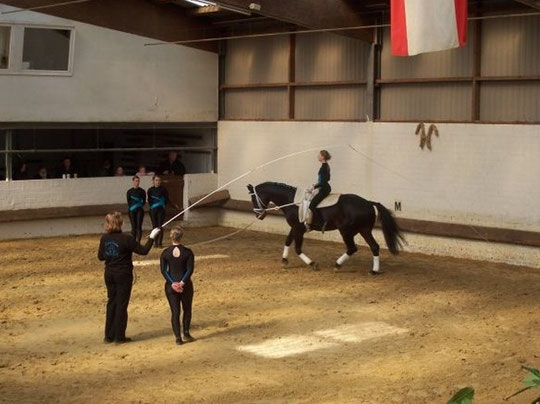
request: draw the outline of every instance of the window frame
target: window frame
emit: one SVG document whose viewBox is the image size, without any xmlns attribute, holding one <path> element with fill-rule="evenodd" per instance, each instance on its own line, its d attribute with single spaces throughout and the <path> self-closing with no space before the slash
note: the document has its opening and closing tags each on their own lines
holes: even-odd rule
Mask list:
<svg viewBox="0 0 540 404">
<path fill-rule="evenodd" d="M 0 75 L 33 76 L 63 76 L 68 77 L 73 76 L 76 31 L 74 26 L 60 25 L 36 24 L 8 22 L 1 22 L 0 26 L 5 26 L 10 27 L 10 51 L 7 69 L 0 69 Z M 46 70 L 22 69 L 23 56 L 24 38 L 26 28 L 46 29 L 55 30 L 65 30 L 70 31 L 70 37 L 68 61 L 68 70 Z"/>
<path fill-rule="evenodd" d="M 5 27 L 9 28 L 9 36 L 8 47 L 7 45 L 8 52 L 7 67 L 5 68 L 0 68 L 0 74 L 3 73 L 7 72 L 10 70 L 12 63 L 12 54 L 13 34 L 13 29 L 11 25 L 11 24 L 4 23 L 0 22 L 0 28 Z"/>
</svg>

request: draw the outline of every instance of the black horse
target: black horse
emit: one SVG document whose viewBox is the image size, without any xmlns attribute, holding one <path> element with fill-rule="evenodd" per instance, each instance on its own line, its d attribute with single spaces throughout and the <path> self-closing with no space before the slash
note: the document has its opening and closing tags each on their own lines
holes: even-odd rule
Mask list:
<svg viewBox="0 0 540 404">
<path fill-rule="evenodd" d="M 339 230 L 347 247 L 347 251 L 336 261 L 335 267 L 338 268 L 358 250 L 354 241 L 355 234 L 360 233 L 369 246 L 373 255 L 373 267 L 370 273 L 375 274 L 380 273 L 379 264 L 379 246 L 371 233 L 376 220 L 376 208 L 382 225 L 382 230 L 389 250 L 393 255 L 397 254 L 405 241 L 391 212 L 380 203 L 369 201 L 353 194 L 342 194 L 336 204 L 325 208 L 317 209 L 314 213 L 312 229 L 317 231 L 332 230 Z M 288 250 L 293 241 L 295 242 L 295 249 L 300 258 L 314 270 L 318 270 L 318 264 L 306 256 L 302 251 L 303 238 L 306 231 L 305 225 L 299 221 L 298 206 L 294 204 L 296 188 L 285 184 L 270 182 L 266 182 L 253 187 L 250 183 L 247 187 L 250 193 L 255 213 L 258 219 L 263 220 L 267 213 L 267 209 L 271 202 L 277 206 L 282 206 L 282 210 L 291 229 L 286 239 L 282 259 L 283 266 L 288 265 Z"/>
</svg>

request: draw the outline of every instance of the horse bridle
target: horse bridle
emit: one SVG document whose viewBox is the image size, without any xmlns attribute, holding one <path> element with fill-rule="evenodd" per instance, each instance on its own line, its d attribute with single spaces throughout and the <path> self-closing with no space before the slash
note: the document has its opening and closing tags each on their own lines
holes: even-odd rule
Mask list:
<svg viewBox="0 0 540 404">
<path fill-rule="evenodd" d="M 265 212 L 266 212 L 267 207 L 257 193 L 256 188 L 257 187 L 253 187 L 253 192 L 250 192 L 249 196 L 255 196 L 255 199 L 258 207 L 254 208 L 253 209 L 254 213 L 258 214 L 256 215 L 261 215 Z"/>
</svg>

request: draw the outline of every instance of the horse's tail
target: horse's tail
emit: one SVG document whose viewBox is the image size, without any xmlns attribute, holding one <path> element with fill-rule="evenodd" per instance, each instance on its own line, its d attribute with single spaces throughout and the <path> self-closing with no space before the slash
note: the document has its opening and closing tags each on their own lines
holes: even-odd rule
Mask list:
<svg viewBox="0 0 540 404">
<path fill-rule="evenodd" d="M 401 247 L 401 250 L 406 243 L 405 239 L 400 230 L 392 213 L 385 207 L 381 203 L 377 202 L 373 202 L 377 209 L 382 226 L 382 229 L 387 246 L 392 255 L 397 255 Z"/>
</svg>

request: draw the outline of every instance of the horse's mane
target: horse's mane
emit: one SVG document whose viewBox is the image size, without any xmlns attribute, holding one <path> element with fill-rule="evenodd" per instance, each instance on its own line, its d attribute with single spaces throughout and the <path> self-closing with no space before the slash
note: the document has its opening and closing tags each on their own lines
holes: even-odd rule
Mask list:
<svg viewBox="0 0 540 404">
<path fill-rule="evenodd" d="M 285 188 L 289 190 L 296 190 L 296 187 L 284 183 L 268 181 L 260 184 L 258 185 L 271 185 L 280 187 Z"/>
</svg>

